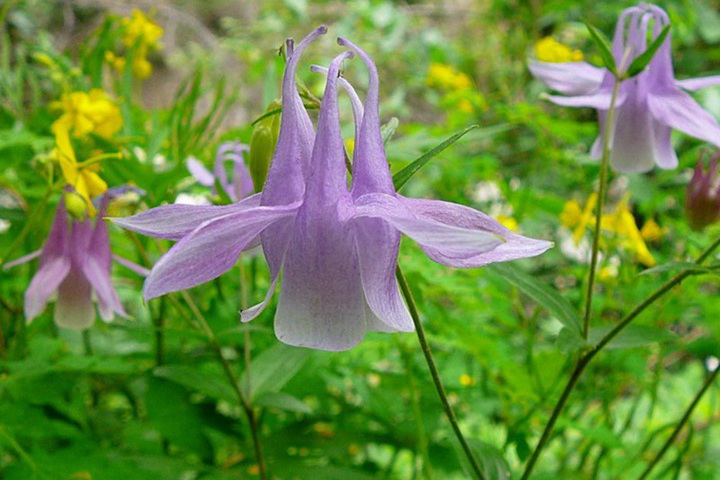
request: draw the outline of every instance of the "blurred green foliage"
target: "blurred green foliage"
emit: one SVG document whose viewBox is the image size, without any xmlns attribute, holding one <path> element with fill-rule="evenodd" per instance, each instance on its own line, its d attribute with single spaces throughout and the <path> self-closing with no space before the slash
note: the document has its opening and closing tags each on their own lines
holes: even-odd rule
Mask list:
<svg viewBox="0 0 720 480">
<path fill-rule="evenodd" d="M 404 186 L 405 194 L 441 198 L 515 220 L 524 234 L 555 241 L 556 249 L 510 269 L 452 270 L 430 262 L 415 245 L 403 244 L 400 260 L 418 302 L 440 370 L 461 423 L 486 471 L 494 480 L 521 473 L 583 343 L 571 331 L 572 314 L 581 308 L 587 265 L 573 253 L 571 234 L 558 219 L 567 200 L 587 201 L 600 168 L 587 154 L 597 131 L 593 111 L 560 109 L 539 99 L 543 88 L 524 67 L 536 41 L 549 34 L 584 52 L 589 62 L 601 63 L 581 22 L 587 21 L 609 35 L 625 2 L 577 0 L 459 2 L 366 0 L 353 1 L 183 2 L 157 5 L 156 17 L 166 30 L 165 49 L 151 57 L 156 71 L 147 81 L 108 71 L 104 55 L 119 41 L 114 4 L 12 0 L 0 6 L 1 39 L 0 56 L 0 253 L 3 263 L 42 247 L 59 193 L 48 193 L 59 173 L 47 156 L 54 143 L 50 129 L 59 114 L 51 105 L 64 91 L 100 87 L 112 92 L 123 112 L 124 130 L 110 147 L 122 149 L 123 159 L 103 162 L 103 177 L 111 187 L 130 183 L 147 192 L 123 214 L 174 201 L 180 193 L 211 195 L 191 179 L 184 162 L 191 155 L 210 165 L 218 145 L 227 139 L 250 143 L 253 122 L 278 95 L 284 61 L 276 53 L 285 36 L 301 37 L 318 23 L 328 23 L 331 36 L 346 36 L 366 48 L 380 69 L 383 119 L 399 118 L 399 127 L 386 148 L 393 173 L 473 123 L 480 126 L 433 159 Z M 55 328 L 48 312 L 27 326 L 22 312 L 23 293 L 36 268 L 32 262 L 2 273 L 0 292 L 0 477 L 7 479 L 222 479 L 259 478 L 247 421 L 205 334 L 199 329 L 184 298 L 175 294 L 143 304 L 140 277 L 116 265 L 113 278 L 131 318 L 95 325 L 87 336 Z M 231 272 L 190 292 L 259 413 L 261 440 L 272 476 L 282 479 L 468 478 L 469 471 L 444 417 L 414 335 L 371 334 L 358 348 L 338 355 L 279 345 L 272 332 L 272 308 L 251 324 L 240 326 L 237 311 L 262 299 L 269 282 L 261 258 L 248 256 Z M 533 479 L 635 478 L 660 447 L 707 374 L 706 361 L 720 354 L 720 308 L 717 272 L 693 277 L 654 306 L 601 355 L 578 388 Z M 649 246 L 659 264 L 689 260 L 711 242 L 719 231 L 692 232 L 683 216 L 684 189 L 702 145 L 690 137 L 676 136 L 680 169 L 612 177 L 611 204 L 628 194 L 638 225 L 652 218 L 668 232 Z M 663 4 L 671 16 L 675 66 L 679 79 L 720 72 L 720 2 L 706 0 L 670 0 Z M 719 391 L 715 386 L 704 398 L 691 422 L 654 474 L 657 478 L 720 479 Z M 661 270 L 647 275 L 631 255 L 609 243 L 601 265 L 617 269 L 602 282 L 594 307 L 592 334 L 599 336 L 673 273 Z M 111 227 L 113 251 L 148 267 L 171 245 Z M 461 94 L 431 85 L 427 75 L 432 64 L 448 65 L 471 82 Z M 329 40 L 312 47 L 308 62 L 323 63 L 338 47 Z M 709 89 L 696 97 L 716 117 L 720 115 L 720 91 Z M 305 71 L 299 74 L 311 95 L 321 95 L 322 76 Z M 363 71 L 348 61 L 345 75 L 364 91 Z M 352 124 L 347 116 L 344 131 L 351 136 Z M 38 61 L 38 53 L 51 58 L 51 64 Z"/>
</svg>

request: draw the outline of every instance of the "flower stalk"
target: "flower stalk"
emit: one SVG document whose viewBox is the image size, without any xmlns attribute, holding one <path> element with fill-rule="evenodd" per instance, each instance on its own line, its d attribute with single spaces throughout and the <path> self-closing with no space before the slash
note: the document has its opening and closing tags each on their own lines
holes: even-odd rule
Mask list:
<svg viewBox="0 0 720 480">
<path fill-rule="evenodd" d="M 477 478 L 484 480 L 489 480 L 471 449 L 460 428 L 452 406 L 450 404 L 431 351 L 430 345 L 427 341 L 419 316 L 418 310 L 408 284 L 399 265 L 397 266 L 396 273 L 398 283 L 413 321 L 418 339 L 429 369 L 434 384 L 439 397 L 446 417 L 451 425 L 454 432 Z"/>
<path fill-rule="evenodd" d="M 608 180 L 608 170 L 610 154 L 610 139 L 611 135 L 609 133 L 603 136 L 599 186 L 598 191 L 598 198 L 596 206 L 595 219 L 591 259 L 587 285 L 586 300 L 583 323 L 583 339 L 588 340 L 594 288 L 599 253 L 599 243 L 602 232 L 601 226 L 603 206 L 606 195 Z M 616 78 L 611 97 L 610 107 L 607 114 L 604 131 L 608 133 L 612 131 L 614 113 L 621 80 Z"/>
<path fill-rule="evenodd" d="M 680 420 L 675 427 L 672 433 L 661 449 L 647 466 L 643 472 L 638 478 L 638 480 L 645 480 L 662 458 L 676 439 L 689 420 L 694 410 L 706 392 L 715 380 L 720 372 L 720 368 L 716 367 L 706 379 Z"/>
<path fill-rule="evenodd" d="M 536 463 L 549 440 L 556 422 L 563 410 L 571 393 L 572 393 L 584 371 L 596 355 L 601 351 L 638 316 L 656 301 L 662 297 L 689 276 L 698 273 L 691 270 L 685 270 L 666 282 L 630 312 L 596 344 L 583 354 L 578 361 L 567 384 L 554 408 L 538 443 L 527 464 L 521 480 L 529 479 Z M 696 264 L 701 265 L 720 245 L 720 237 L 695 259 Z"/>
</svg>

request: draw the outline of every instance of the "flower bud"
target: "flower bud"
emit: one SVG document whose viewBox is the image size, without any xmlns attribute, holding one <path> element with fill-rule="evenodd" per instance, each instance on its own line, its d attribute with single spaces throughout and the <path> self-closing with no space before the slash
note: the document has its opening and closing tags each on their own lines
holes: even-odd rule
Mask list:
<svg viewBox="0 0 720 480">
<path fill-rule="evenodd" d="M 73 217 L 79 220 L 85 220 L 88 214 L 88 210 L 87 205 L 85 201 L 81 196 L 74 192 L 65 192 L 64 196 L 65 198 L 65 204 L 67 212 Z"/>
<path fill-rule="evenodd" d="M 699 159 L 690 182 L 687 189 L 685 209 L 689 224 L 693 230 L 699 231 L 707 226 L 720 220 L 720 175 L 717 170 L 718 157 L 720 154 L 715 154 L 711 160 L 707 171 L 703 170 L 702 158 Z"/>
<path fill-rule="evenodd" d="M 282 107 L 278 101 L 273 101 L 268 107 L 265 112 L 266 117 L 261 120 L 256 124 L 250 141 L 249 164 L 249 169 L 256 191 L 260 191 L 263 187 L 275 149 L 278 138 L 280 126 L 280 114 L 271 112 L 278 110 Z"/>
</svg>

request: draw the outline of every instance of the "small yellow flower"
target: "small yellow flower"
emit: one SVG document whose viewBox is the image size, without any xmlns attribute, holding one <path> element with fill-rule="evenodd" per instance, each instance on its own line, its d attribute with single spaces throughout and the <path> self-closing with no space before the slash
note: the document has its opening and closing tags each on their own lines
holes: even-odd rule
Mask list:
<svg viewBox="0 0 720 480">
<path fill-rule="evenodd" d="M 658 223 L 655 220 L 651 219 L 645 223 L 641 229 L 641 235 L 643 239 L 649 242 L 655 242 L 660 240 L 667 234 L 668 230 L 666 227 L 660 227 Z"/>
<path fill-rule="evenodd" d="M 518 232 L 518 223 L 513 217 L 502 215 L 500 215 L 495 218 L 499 223 L 510 230 L 514 232 Z"/>
<path fill-rule="evenodd" d="M 602 283 L 607 283 L 611 281 L 618 276 L 618 268 L 614 265 L 609 265 L 603 267 L 599 269 L 598 274 L 598 278 Z"/>
<path fill-rule="evenodd" d="M 78 164 L 75 153 L 72 146 L 69 133 L 67 128 L 59 127 L 55 130 L 56 140 L 56 147 L 52 155 L 57 158 L 66 182 L 74 188 L 77 193 L 85 202 L 90 216 L 95 216 L 96 210 L 91 201 L 91 197 L 99 195 L 103 193 L 107 190 L 107 183 L 98 175 L 99 167 L 99 163 L 94 163 L 87 165 Z"/>
<path fill-rule="evenodd" d="M 557 63 L 572 62 L 583 61 L 583 55 L 581 51 L 572 49 L 572 48 L 557 41 L 551 37 L 546 37 L 535 43 L 535 53 L 538 60 L 545 62 Z"/>
<path fill-rule="evenodd" d="M 88 93 L 80 91 L 62 95 L 60 101 L 55 103 L 55 106 L 61 108 L 63 112 L 60 118 L 53 123 L 52 130 L 56 135 L 59 130 L 67 130 L 77 137 L 82 137 L 92 133 L 109 139 L 122 128 L 123 120 L 119 108 L 102 89 L 93 89 Z"/>
<path fill-rule="evenodd" d="M 345 147 L 347 152 L 349 156 L 352 156 L 354 151 L 355 144 L 355 140 L 354 138 L 350 138 L 345 141 Z"/>
<path fill-rule="evenodd" d="M 123 42 L 127 48 L 131 48 L 138 42 L 150 49 L 159 49 L 160 45 L 159 40 L 162 36 L 164 32 L 162 28 L 156 23 L 150 19 L 140 10 L 134 9 L 130 17 L 122 19 L 121 25 L 125 29 L 125 33 L 123 37 Z"/>
<path fill-rule="evenodd" d="M 592 194 L 589 198 L 583 210 L 578 203 L 574 201 L 567 201 L 560 216 L 561 225 L 573 230 L 573 237 L 575 245 L 579 245 L 580 241 L 585 233 L 587 226 L 593 222 L 595 218 L 593 214 L 597 201 L 597 194 Z"/>
<path fill-rule="evenodd" d="M 462 386 L 467 387 L 475 385 L 476 382 L 474 378 L 467 374 L 462 374 L 460 377 L 460 382 Z"/>
<path fill-rule="evenodd" d="M 141 79 L 148 78 L 152 72 L 152 64 L 146 59 L 151 51 L 161 50 L 162 46 L 159 40 L 165 31 L 156 23 L 145 15 L 142 11 L 135 9 L 132 13 L 131 17 L 125 18 L 121 21 L 121 26 L 124 30 L 124 34 L 122 40 L 126 48 L 134 48 L 132 59 L 132 72 L 135 77 Z M 111 56 L 106 55 L 106 59 L 120 74 L 124 71 L 126 64 L 126 60 L 121 57 Z"/>
<path fill-rule="evenodd" d="M 656 261 L 650 252 L 638 228 L 634 217 L 628 207 L 628 197 L 625 197 L 618 205 L 612 214 L 603 215 L 601 222 L 602 228 L 616 234 L 621 240 L 620 244 L 623 249 L 633 253 L 638 261 L 645 266 L 652 267 L 656 265 Z"/>
<path fill-rule="evenodd" d="M 426 80 L 426 84 L 431 87 L 448 90 L 463 90 L 472 88 L 472 82 L 468 76 L 461 72 L 459 72 L 452 67 L 448 65 L 437 63 L 432 63 L 429 68 Z"/>
</svg>

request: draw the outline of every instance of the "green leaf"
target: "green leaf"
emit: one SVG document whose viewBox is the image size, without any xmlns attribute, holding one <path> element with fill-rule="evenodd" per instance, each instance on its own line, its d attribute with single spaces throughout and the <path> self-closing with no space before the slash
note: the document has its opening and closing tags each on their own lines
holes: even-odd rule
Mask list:
<svg viewBox="0 0 720 480">
<path fill-rule="evenodd" d="M 582 331 L 578 313 L 574 309 L 570 303 L 555 289 L 548 285 L 525 273 L 515 266 L 507 264 L 496 264 L 486 267 L 486 269 L 502 278 L 516 287 L 544 308 L 561 322 L 568 329 L 570 334 L 576 333 L 579 335 Z"/>
<path fill-rule="evenodd" d="M 311 350 L 279 344 L 264 352 L 251 362 L 251 398 L 257 398 L 264 394 L 278 392 L 298 373 L 310 357 Z M 240 381 L 240 385 L 246 385 L 247 376 L 244 372 Z"/>
<path fill-rule="evenodd" d="M 642 54 L 635 58 L 628 68 L 624 76 L 628 78 L 632 78 L 640 73 L 645 69 L 669 34 L 670 29 L 670 25 L 667 25 Z"/>
<path fill-rule="evenodd" d="M 437 155 L 473 129 L 479 128 L 479 125 L 475 124 L 468 127 L 452 136 L 429 151 L 425 153 L 398 172 L 393 175 L 393 182 L 397 191 L 421 168 Z"/>
<path fill-rule="evenodd" d="M 610 72 L 617 76 L 617 67 L 611 50 L 610 43 L 606 36 L 600 31 L 593 26 L 586 22 L 584 22 L 594 42 L 599 50 L 600 55 L 604 65 Z"/>
<path fill-rule="evenodd" d="M 234 389 L 219 377 L 215 377 L 211 372 L 205 371 L 197 366 L 179 365 L 164 365 L 154 369 L 154 375 L 158 377 L 166 379 L 190 389 L 216 399 L 225 400 L 233 403 L 237 403 L 238 399 Z"/>
<path fill-rule="evenodd" d="M 675 337 L 665 329 L 653 326 L 637 325 L 629 325 L 610 341 L 606 347 L 608 349 L 622 349 L 639 348 L 670 341 Z M 590 327 L 588 338 L 590 344 L 597 344 L 612 328 L 612 326 Z"/>
<path fill-rule="evenodd" d="M 291 395 L 281 392 L 276 392 L 274 393 L 267 393 L 260 396 L 254 400 L 254 405 L 277 408 L 288 411 L 309 414 L 313 413 L 311 408 L 301 400 Z"/>
<path fill-rule="evenodd" d="M 679 274 L 689 272 L 692 274 L 718 274 L 717 267 L 700 265 L 692 262 L 672 262 L 665 264 L 642 271 L 639 275 L 648 275 L 669 272 L 675 272 Z"/>
<path fill-rule="evenodd" d="M 474 438 L 467 438 L 468 442 L 480 465 L 482 471 L 488 480 L 506 480 L 511 478 L 511 471 L 509 465 L 503 456 L 502 452 L 497 448 L 485 442 L 480 441 Z M 456 453 L 463 461 L 467 461 L 463 452 L 458 448 L 456 448 Z"/>
<path fill-rule="evenodd" d="M 392 117 L 387 123 L 381 126 L 381 135 L 383 140 L 383 144 L 387 145 L 395 133 L 399 125 L 399 121 L 397 117 Z"/>
</svg>

